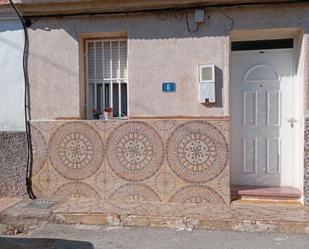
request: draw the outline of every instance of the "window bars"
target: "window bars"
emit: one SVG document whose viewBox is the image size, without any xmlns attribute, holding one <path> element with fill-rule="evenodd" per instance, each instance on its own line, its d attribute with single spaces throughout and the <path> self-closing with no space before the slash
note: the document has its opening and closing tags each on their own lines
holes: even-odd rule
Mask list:
<svg viewBox="0 0 309 249">
<path fill-rule="evenodd" d="M 89 40 L 86 42 L 87 88 L 87 114 L 88 118 L 91 118 L 93 109 L 96 109 L 102 112 L 109 107 L 113 109 L 113 117 L 119 117 L 126 116 L 128 112 L 127 95 L 128 74 L 127 57 L 127 39 L 113 39 L 111 40 Z"/>
</svg>

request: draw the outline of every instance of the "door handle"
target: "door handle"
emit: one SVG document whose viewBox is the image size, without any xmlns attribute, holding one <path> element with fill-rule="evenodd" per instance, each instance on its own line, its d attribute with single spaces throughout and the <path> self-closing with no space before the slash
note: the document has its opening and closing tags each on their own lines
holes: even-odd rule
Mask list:
<svg viewBox="0 0 309 249">
<path fill-rule="evenodd" d="M 294 126 L 294 122 L 295 123 L 298 121 L 294 118 L 287 118 L 287 121 L 291 124 L 291 128 L 295 127 Z"/>
</svg>

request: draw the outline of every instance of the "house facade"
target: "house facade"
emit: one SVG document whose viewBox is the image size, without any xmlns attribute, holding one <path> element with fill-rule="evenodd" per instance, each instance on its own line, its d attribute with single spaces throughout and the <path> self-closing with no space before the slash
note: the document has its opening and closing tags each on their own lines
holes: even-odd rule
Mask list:
<svg viewBox="0 0 309 249">
<path fill-rule="evenodd" d="M 306 118 L 308 114 L 309 59 L 308 55 L 309 3 L 294 1 L 282 3 L 273 0 L 271 4 L 261 1 L 120 1 L 116 4 L 112 1 L 56 1 L 22 1 L 17 6 L 24 18 L 32 22 L 28 29 L 30 45 L 29 54 L 29 72 L 31 104 L 31 129 L 33 148 L 32 188 L 37 197 L 68 197 L 99 198 L 118 201 L 183 202 L 214 204 L 230 204 L 232 187 L 245 188 L 290 188 L 299 193 L 298 200 L 306 204 L 309 200 L 308 133 L 309 123 Z M 0 9 L 4 16 L 11 10 L 9 5 L 4 3 Z"/>
</svg>

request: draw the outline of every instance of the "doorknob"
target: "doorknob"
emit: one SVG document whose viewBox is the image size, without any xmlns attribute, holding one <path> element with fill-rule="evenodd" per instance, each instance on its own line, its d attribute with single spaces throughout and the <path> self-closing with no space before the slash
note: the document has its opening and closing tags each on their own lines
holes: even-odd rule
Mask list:
<svg viewBox="0 0 309 249">
<path fill-rule="evenodd" d="M 287 121 L 291 124 L 291 128 L 295 127 L 294 126 L 294 122 L 295 123 L 298 121 L 294 118 L 287 118 Z"/>
</svg>

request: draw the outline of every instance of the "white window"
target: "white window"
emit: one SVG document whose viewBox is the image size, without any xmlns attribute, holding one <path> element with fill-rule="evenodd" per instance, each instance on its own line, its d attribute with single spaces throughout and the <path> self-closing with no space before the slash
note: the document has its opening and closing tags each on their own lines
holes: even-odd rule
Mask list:
<svg viewBox="0 0 309 249">
<path fill-rule="evenodd" d="M 128 82 L 127 57 L 127 39 L 114 39 L 112 40 L 88 40 L 86 43 L 86 47 L 87 81 L 87 117 L 92 119 L 94 111 L 95 110 L 103 113 L 105 108 L 112 108 L 113 112 L 113 117 L 123 117 L 128 115 L 127 87 Z"/>
</svg>

